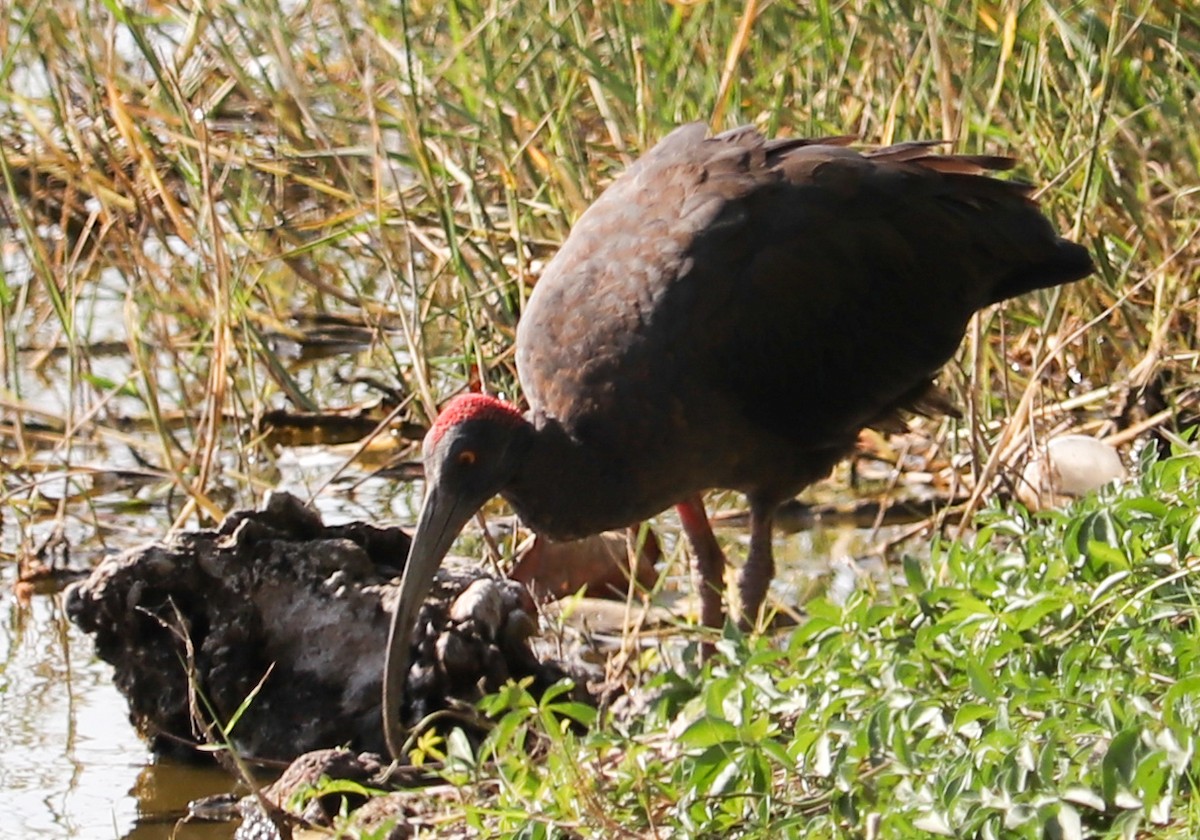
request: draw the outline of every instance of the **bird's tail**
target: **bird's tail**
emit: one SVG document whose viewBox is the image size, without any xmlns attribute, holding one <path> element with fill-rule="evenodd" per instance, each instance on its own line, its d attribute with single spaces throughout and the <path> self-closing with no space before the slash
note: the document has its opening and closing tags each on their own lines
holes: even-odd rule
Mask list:
<svg viewBox="0 0 1200 840">
<path fill-rule="evenodd" d="M 1039 289 L 1048 288 L 1076 281 L 1090 275 L 1095 269 L 1089 250 L 1078 244 L 1062 238 L 1056 238 L 1048 254 L 1043 258 L 1031 264 L 1023 265 L 1020 270 L 1014 272 L 996 287 L 992 302 L 997 303 Z"/>
</svg>

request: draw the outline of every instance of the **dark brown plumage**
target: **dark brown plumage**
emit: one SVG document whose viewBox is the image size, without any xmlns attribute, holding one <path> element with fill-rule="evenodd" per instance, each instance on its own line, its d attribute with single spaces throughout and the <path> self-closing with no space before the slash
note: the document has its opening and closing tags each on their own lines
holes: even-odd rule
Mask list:
<svg viewBox="0 0 1200 840">
<path fill-rule="evenodd" d="M 427 492 L 394 621 L 385 686 L 385 723 L 393 752 L 411 625 L 440 560 L 467 519 L 493 494 L 503 494 L 528 526 L 550 538 L 573 538 L 637 522 L 676 504 L 695 551 L 704 623 L 719 624 L 724 561 L 704 515 L 699 493 L 715 487 L 744 491 L 751 507 L 751 548 L 739 584 L 744 619 L 755 619 L 773 573 L 770 518 L 778 504 L 822 476 L 853 447 L 858 432 L 919 404 L 938 370 L 955 352 L 970 317 L 979 309 L 1025 292 L 1079 279 L 1093 270 L 1086 249 L 1059 238 L 1029 196 L 1029 186 L 987 177 L 984 170 L 1010 168 L 1008 158 L 937 155 L 928 143 L 910 143 L 862 153 L 846 148 L 846 138 L 767 140 L 750 128 L 708 137 L 703 124 L 680 127 L 634 164 L 584 213 L 536 286 L 518 328 L 516 364 L 531 409 L 525 416 L 491 398 L 473 395 L 450 402 L 425 441 Z"/>
</svg>

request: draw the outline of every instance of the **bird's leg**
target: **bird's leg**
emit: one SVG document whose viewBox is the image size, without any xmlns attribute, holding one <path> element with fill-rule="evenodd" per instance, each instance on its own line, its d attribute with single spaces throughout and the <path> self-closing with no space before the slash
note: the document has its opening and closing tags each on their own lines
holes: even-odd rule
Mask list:
<svg viewBox="0 0 1200 840">
<path fill-rule="evenodd" d="M 700 600 L 702 625 L 709 627 L 721 628 L 724 621 L 723 604 L 725 556 L 716 539 L 708 519 L 702 499 L 699 495 L 694 495 L 675 505 L 682 524 L 693 550 L 693 572 L 694 584 Z"/>
<path fill-rule="evenodd" d="M 738 583 L 741 606 L 741 626 L 745 629 L 753 628 L 763 619 L 760 614 L 769 585 L 775 574 L 775 566 L 773 557 L 772 530 L 775 506 L 755 503 L 752 499 L 750 507 L 750 544 L 748 557 L 739 577 Z"/>
</svg>

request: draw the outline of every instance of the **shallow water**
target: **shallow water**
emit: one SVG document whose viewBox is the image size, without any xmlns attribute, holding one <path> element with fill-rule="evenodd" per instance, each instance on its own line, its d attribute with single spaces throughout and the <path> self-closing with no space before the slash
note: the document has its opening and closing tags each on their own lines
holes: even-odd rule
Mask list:
<svg viewBox="0 0 1200 840">
<path fill-rule="evenodd" d="M 232 780 L 219 771 L 154 762 L 128 720 L 125 702 L 112 683 L 111 669 L 94 656 L 92 642 L 66 619 L 61 595 L 35 595 L 26 607 L 7 597 L 0 648 L 0 786 L 5 792 L 5 804 L 0 819 L 0 838 L 61 837 L 102 838 L 168 838 L 188 798 L 230 789 Z M 232 836 L 231 827 L 208 828 L 177 833 L 180 838 L 212 838 Z M 3 588 L 9 592 L 15 569 L 3 566 Z"/>
</svg>

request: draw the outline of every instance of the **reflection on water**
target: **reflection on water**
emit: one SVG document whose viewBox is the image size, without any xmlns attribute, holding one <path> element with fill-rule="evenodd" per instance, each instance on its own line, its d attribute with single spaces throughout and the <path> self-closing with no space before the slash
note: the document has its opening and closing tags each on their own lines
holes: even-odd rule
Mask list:
<svg viewBox="0 0 1200 840">
<path fill-rule="evenodd" d="M 173 819 L 164 824 L 160 817 L 178 811 L 193 796 L 230 789 L 231 779 L 217 771 L 155 765 L 127 720 L 125 703 L 112 684 L 110 668 L 93 657 L 92 642 L 67 621 L 60 596 L 35 596 L 29 606 L 21 606 L 10 597 L 5 599 L 5 614 L 0 639 L 0 788 L 5 791 L 4 813 L 0 823 L 1 838 L 61 837 L 112 838 L 165 838 L 171 836 Z M 231 837 L 232 827 L 220 826 L 222 833 L 179 833 L 179 838 Z M 8 593 L 16 570 L 8 563 L 3 568 L 3 587 Z"/>
<path fill-rule="evenodd" d="M 229 792 L 246 793 L 225 772 L 215 767 L 200 768 L 167 760 L 160 760 L 143 768 L 136 778 L 129 795 L 137 799 L 138 817 L 136 824 L 123 836 L 125 840 L 164 840 L 171 837 L 180 840 L 227 840 L 232 837 L 237 823 L 217 823 L 197 821 L 185 821 L 189 802 L 201 797 Z"/>
</svg>

